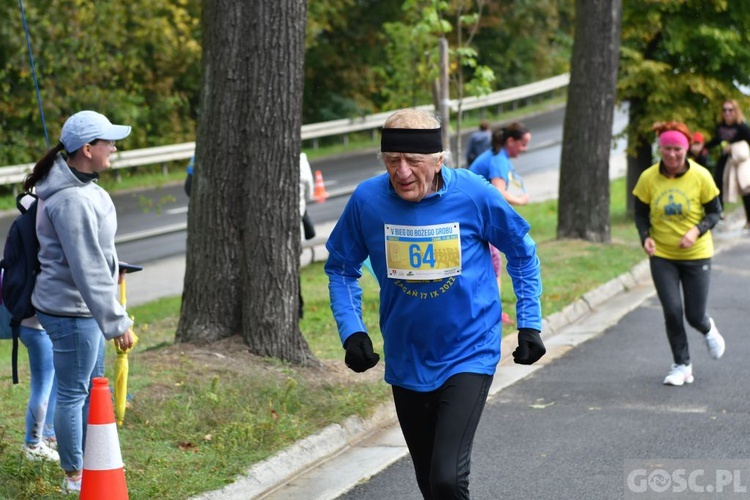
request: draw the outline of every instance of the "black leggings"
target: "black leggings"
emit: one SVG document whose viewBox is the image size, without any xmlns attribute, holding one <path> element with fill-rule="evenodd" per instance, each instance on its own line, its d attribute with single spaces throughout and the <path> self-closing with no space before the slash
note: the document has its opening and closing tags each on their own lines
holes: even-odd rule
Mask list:
<svg viewBox="0 0 750 500">
<path fill-rule="evenodd" d="M 462 373 L 450 377 L 439 389 L 429 392 L 418 392 L 394 386 L 392 388 L 396 411 L 402 431 L 413 461 L 418 485 L 424 498 L 428 500 L 449 499 L 469 499 L 469 487 L 470 459 L 474 437 L 487 397 L 494 376 L 468 373 Z"/>
<path fill-rule="evenodd" d="M 650 262 L 651 272 L 656 291 L 662 305 L 668 338 L 675 364 L 690 364 L 687 334 L 684 326 L 683 313 L 689 325 L 705 335 L 710 329 L 709 317 L 706 312 L 708 294 L 710 282 L 711 259 L 703 259 L 691 261 L 679 261 L 655 257 L 651 257 Z M 680 296 L 681 287 L 683 298 Z"/>
<path fill-rule="evenodd" d="M 720 192 L 720 200 L 723 200 L 723 190 L 724 190 L 723 181 L 724 172 L 726 168 L 726 164 L 728 159 L 728 155 L 722 154 L 718 160 L 714 168 L 713 175 L 714 180 L 716 185 Z"/>
</svg>

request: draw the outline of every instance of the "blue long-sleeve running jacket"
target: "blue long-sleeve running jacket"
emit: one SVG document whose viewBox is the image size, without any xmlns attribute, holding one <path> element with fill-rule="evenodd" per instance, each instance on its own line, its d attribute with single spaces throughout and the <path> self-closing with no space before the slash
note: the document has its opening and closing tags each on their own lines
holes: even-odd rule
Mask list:
<svg viewBox="0 0 750 500">
<path fill-rule="evenodd" d="M 342 343 L 353 333 L 366 331 L 361 312 L 362 291 L 358 283 L 363 261 L 369 256 L 380 286 L 380 327 L 384 338 L 385 382 L 414 391 L 426 392 L 437 389 L 451 376 L 458 373 L 494 374 L 500 355 L 501 333 L 501 307 L 488 242 L 504 252 L 517 300 L 517 326 L 541 330 L 541 290 L 540 263 L 536 253 L 536 244 L 528 234 L 529 225 L 486 180 L 468 170 L 443 167 L 443 188 L 418 202 L 405 201 L 393 190 L 387 173 L 365 181 L 357 187 L 327 242 L 329 257 L 324 269 L 329 277 L 331 305 Z"/>
</svg>

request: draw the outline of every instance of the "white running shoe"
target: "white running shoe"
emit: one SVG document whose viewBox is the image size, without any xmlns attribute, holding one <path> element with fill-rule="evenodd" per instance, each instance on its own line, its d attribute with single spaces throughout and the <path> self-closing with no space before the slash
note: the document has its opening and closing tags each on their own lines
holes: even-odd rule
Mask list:
<svg viewBox="0 0 750 500">
<path fill-rule="evenodd" d="M 43 440 L 48 447 L 54 450 L 57 450 L 57 442 L 56 438 L 52 437 L 54 438 L 45 437 Z"/>
<path fill-rule="evenodd" d="M 682 365 L 673 364 L 669 373 L 664 380 L 664 385 L 681 386 L 685 384 L 689 384 L 693 382 L 694 378 L 692 374 L 692 365 Z"/>
<path fill-rule="evenodd" d="M 36 461 L 45 460 L 59 462 L 59 455 L 57 451 L 52 449 L 42 440 L 39 444 L 34 447 L 26 445 L 24 447 L 26 458 L 31 461 Z"/>
<path fill-rule="evenodd" d="M 725 351 L 725 340 L 718 330 L 713 319 L 709 317 L 711 328 L 705 336 L 704 340 L 709 354 L 711 358 L 716 359 L 721 358 Z"/>
<path fill-rule="evenodd" d="M 65 475 L 62 483 L 61 490 L 63 494 L 75 494 L 77 495 L 81 493 L 82 476 L 80 475 L 73 477 Z"/>
</svg>

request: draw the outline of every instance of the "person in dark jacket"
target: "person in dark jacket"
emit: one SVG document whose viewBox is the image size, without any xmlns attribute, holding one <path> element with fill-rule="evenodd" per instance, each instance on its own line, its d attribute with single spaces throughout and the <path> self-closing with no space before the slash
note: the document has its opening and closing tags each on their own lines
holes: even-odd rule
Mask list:
<svg viewBox="0 0 750 500">
<path fill-rule="evenodd" d="M 469 167 L 479 155 L 491 147 L 492 132 L 490 130 L 490 125 L 488 121 L 484 120 L 479 123 L 479 130 L 472 133 L 469 139 L 466 156 L 467 162 L 466 166 Z"/>
<path fill-rule="evenodd" d="M 705 146 L 709 151 L 720 145 L 720 154 L 713 172 L 713 178 L 720 192 L 720 202 L 724 194 L 723 178 L 727 162 L 729 158 L 731 150 L 731 144 L 742 140 L 750 142 L 750 128 L 745 121 L 742 111 L 737 101 L 733 99 L 728 99 L 723 102 L 720 121 L 718 122 L 714 136 Z M 750 195 L 743 196 L 743 203 L 747 212 L 750 214 Z"/>
</svg>

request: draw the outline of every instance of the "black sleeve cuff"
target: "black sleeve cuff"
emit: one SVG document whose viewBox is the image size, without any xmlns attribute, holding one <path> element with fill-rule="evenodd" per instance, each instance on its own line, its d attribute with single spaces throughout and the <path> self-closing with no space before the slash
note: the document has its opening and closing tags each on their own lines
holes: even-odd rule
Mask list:
<svg viewBox="0 0 750 500">
<path fill-rule="evenodd" d="M 718 196 L 707 203 L 703 205 L 705 212 L 704 218 L 696 225 L 699 231 L 699 237 L 702 236 L 716 225 L 721 220 L 722 207 Z"/>
<path fill-rule="evenodd" d="M 636 227 L 642 246 L 647 238 L 650 236 L 650 206 L 636 197 L 634 203 L 634 215 Z"/>
</svg>

